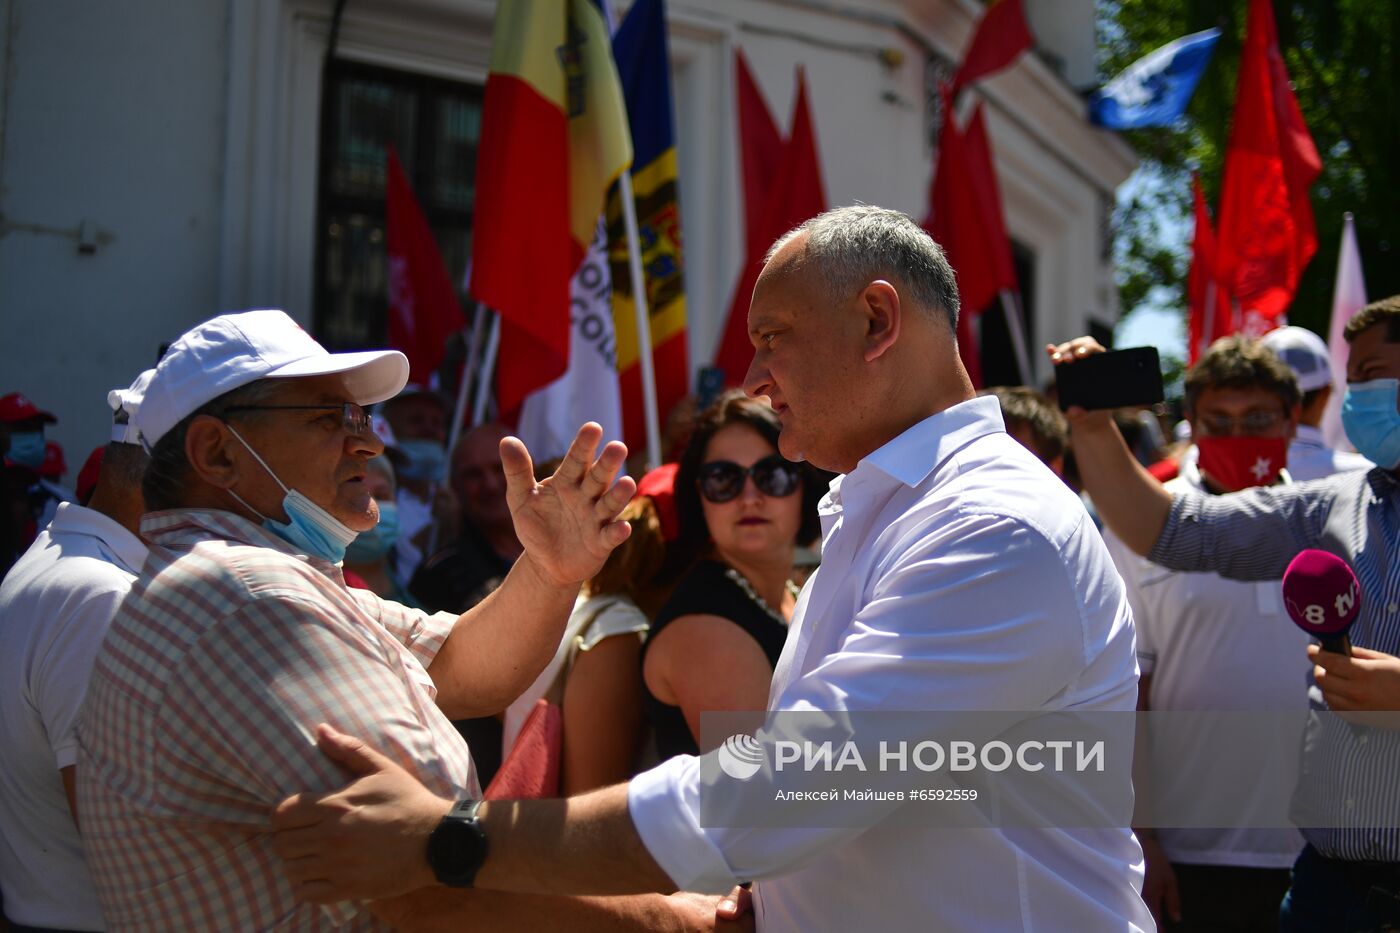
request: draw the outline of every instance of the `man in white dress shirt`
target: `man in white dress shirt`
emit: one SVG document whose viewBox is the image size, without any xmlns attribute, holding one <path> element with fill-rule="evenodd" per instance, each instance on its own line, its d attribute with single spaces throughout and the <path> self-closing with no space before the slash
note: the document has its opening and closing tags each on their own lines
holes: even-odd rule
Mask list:
<svg viewBox="0 0 1400 933">
<path fill-rule="evenodd" d="M 105 928 L 77 826 L 74 801 L 77 720 L 96 655 L 119 603 L 126 596 L 146 557 L 147 547 L 136 534 L 143 508 L 141 478 L 147 459 L 129 423 L 153 370 L 145 372 L 130 388 L 108 393 L 115 420 L 111 443 L 106 449 L 95 490 L 87 508 L 68 501 L 57 506 L 56 516 L 9 572 L 0 588 L 0 836 L 0 881 L 6 917 L 13 923 L 36 929 L 99 930 Z"/>
<path fill-rule="evenodd" d="M 823 563 L 804 589 L 770 690 L 771 711 L 1132 711 L 1136 695 L 1133 627 L 1122 584 L 1081 503 L 1044 465 L 1006 434 L 996 399 L 976 397 L 956 352 L 956 284 L 942 251 L 905 214 L 858 205 L 826 212 L 783 237 L 773 248 L 754 294 L 747 325 L 756 351 L 744 388 L 770 399 L 782 422 L 781 453 L 839 473 L 822 505 Z M 435 797 L 362 743 L 322 728 L 322 749 L 363 778 L 337 794 L 293 797 L 277 809 L 278 849 L 301 896 L 314 901 L 386 895 L 438 883 L 533 893 L 617 894 L 678 889 L 719 892 L 750 879 L 759 930 L 1136 931 L 1152 928 L 1140 895 L 1142 853 L 1128 828 L 1086 830 L 1001 828 L 937 829 L 897 816 L 862 829 L 707 828 L 700 817 L 700 759 L 680 755 L 624 784 L 565 801 L 489 802 L 473 810 Z"/>
</svg>

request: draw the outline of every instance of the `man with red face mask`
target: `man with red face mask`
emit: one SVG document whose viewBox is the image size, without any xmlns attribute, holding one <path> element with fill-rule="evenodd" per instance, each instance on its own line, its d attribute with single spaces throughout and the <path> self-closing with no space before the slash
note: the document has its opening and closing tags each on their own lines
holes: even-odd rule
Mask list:
<svg viewBox="0 0 1400 933">
<path fill-rule="evenodd" d="M 1214 573 L 1172 572 L 1137 555 L 1106 528 L 1103 534 L 1125 583 L 1136 624 L 1140 709 L 1212 711 L 1235 710 L 1307 710 L 1307 634 L 1287 624 L 1278 583 L 1230 581 Z M 1293 373 L 1270 349 L 1242 337 L 1219 339 L 1185 376 L 1185 410 L 1196 443 L 1182 455 L 1180 474 L 1165 485 L 1174 496 L 1191 491 L 1216 495 L 1256 486 L 1291 483 L 1283 467 L 1299 414 L 1300 393 Z M 1289 886 L 1289 868 L 1305 845 L 1296 829 L 1163 829 L 1138 829 L 1148 865 L 1143 895 L 1163 931 L 1271 928 L 1277 921 L 1279 903 Z M 1212 735 L 1204 728 L 1150 737 L 1152 759 L 1178 763 L 1168 774 L 1153 773 L 1157 796 L 1187 792 L 1211 768 Z M 1252 825 L 1246 813 L 1236 827 Z"/>
</svg>

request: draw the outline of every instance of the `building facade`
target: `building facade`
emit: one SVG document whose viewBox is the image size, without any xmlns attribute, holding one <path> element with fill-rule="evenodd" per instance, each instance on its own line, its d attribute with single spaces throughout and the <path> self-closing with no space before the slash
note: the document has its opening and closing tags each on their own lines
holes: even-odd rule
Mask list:
<svg viewBox="0 0 1400 933">
<path fill-rule="evenodd" d="M 61 418 L 50 434 L 68 447 L 70 464 L 106 438 L 105 392 L 153 363 L 160 345 L 214 312 L 252 307 L 282 307 L 331 346 L 350 347 L 383 340 L 387 288 L 383 256 L 383 145 L 396 144 L 454 277 L 463 274 L 470 249 L 475 151 L 495 0 L 125 0 L 117 5 L 68 0 L 3 0 L 0 4 L 0 330 L 0 392 L 20 390 Z M 829 204 L 867 201 L 925 216 L 939 118 L 933 81 L 950 71 L 983 8 L 976 0 L 668 0 L 692 371 L 708 360 L 723 325 L 742 254 L 742 204 L 734 105 L 734 50 L 743 49 L 780 127 L 789 125 L 797 65 L 805 66 Z M 1009 232 L 1014 242 L 1032 346 L 1111 325 L 1118 317 L 1108 228 L 1115 192 L 1137 163 L 1124 142 L 1087 124 L 1082 92 L 1095 81 L 1093 0 L 1027 0 L 1037 51 L 974 90 L 985 102 Z M 1003 337 L 995 314 L 983 316 L 989 350 Z M 1041 355 L 1032 351 L 1039 380 L 1049 376 Z"/>
</svg>

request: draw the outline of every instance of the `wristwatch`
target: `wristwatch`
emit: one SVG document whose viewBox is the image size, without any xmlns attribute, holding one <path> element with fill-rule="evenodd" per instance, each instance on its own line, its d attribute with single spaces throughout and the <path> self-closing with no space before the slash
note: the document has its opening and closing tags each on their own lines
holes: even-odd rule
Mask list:
<svg viewBox="0 0 1400 933">
<path fill-rule="evenodd" d="M 477 812 L 483 800 L 458 801 L 430 835 L 427 845 L 427 860 L 439 882 L 450 887 L 471 888 L 477 873 L 486 857 L 488 849 L 486 836 L 477 819 Z"/>
</svg>

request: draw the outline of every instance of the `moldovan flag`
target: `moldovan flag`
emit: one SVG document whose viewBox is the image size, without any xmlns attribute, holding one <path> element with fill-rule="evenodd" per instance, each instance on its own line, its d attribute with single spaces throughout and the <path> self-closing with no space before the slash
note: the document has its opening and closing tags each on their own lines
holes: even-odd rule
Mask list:
<svg viewBox="0 0 1400 933">
<path fill-rule="evenodd" d="M 461 305 L 433 236 L 393 147 L 388 148 L 386 174 L 386 220 L 389 299 L 388 344 L 403 352 L 409 360 L 411 382 L 426 386 L 443 359 L 448 338 L 464 326 Z"/>
<path fill-rule="evenodd" d="M 715 366 L 724 371 L 724 385 L 733 387 L 741 384 L 753 358 L 753 348 L 748 336 L 747 317 L 754 287 L 762 269 L 764 255 L 776 240 L 794 227 L 826 210 L 826 201 L 814 128 L 803 70 L 799 67 L 791 133 L 782 151 L 781 159 L 773 171 L 770 185 L 764 193 L 762 212 L 751 241 L 755 249 L 746 256 L 732 299 L 726 326 L 716 353 Z"/>
<path fill-rule="evenodd" d="M 517 410 L 526 395 L 559 377 L 567 366 L 570 337 L 570 281 L 593 238 L 607 189 L 631 162 L 632 153 L 622 95 L 611 51 L 610 34 L 600 8 L 590 0 L 517 0 L 498 4 L 478 155 L 473 243 L 473 296 L 500 313 L 501 333 L 497 370 L 498 408 L 505 414 Z"/>
<path fill-rule="evenodd" d="M 1215 340 L 1235 333 L 1237 329 L 1234 318 L 1228 290 L 1222 286 L 1218 274 L 1218 245 L 1198 176 L 1193 175 L 1194 231 L 1191 263 L 1188 275 L 1187 293 L 1188 303 L 1188 363 L 1193 365 Z"/>
<path fill-rule="evenodd" d="M 955 101 L 962 88 L 981 78 L 998 72 L 1010 66 L 1034 41 L 1026 21 L 1021 0 L 990 0 L 977 26 L 953 81 L 951 95 Z"/>
<path fill-rule="evenodd" d="M 1242 330 L 1254 336 L 1273 328 L 1292 300 L 1303 269 L 1317 250 L 1317 237 L 1307 190 L 1321 171 L 1320 159 L 1291 88 L 1279 47 L 1271 0 L 1250 0 L 1247 31 L 1239 68 L 1235 106 L 1224 166 L 1218 229 L 1220 278 L 1240 306 Z"/>
<path fill-rule="evenodd" d="M 634 149 L 632 184 L 647 299 L 659 419 L 663 427 L 669 412 L 689 391 L 686 308 L 683 281 L 682 240 L 677 186 L 678 170 L 675 144 L 665 12 L 662 0 L 636 0 L 613 37 L 613 49 L 624 93 Z M 624 440 L 632 450 L 646 450 L 647 438 L 637 324 L 620 190 L 615 187 L 609 199 L 608 220 L 617 369 L 621 387 Z"/>
</svg>

